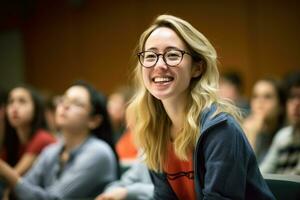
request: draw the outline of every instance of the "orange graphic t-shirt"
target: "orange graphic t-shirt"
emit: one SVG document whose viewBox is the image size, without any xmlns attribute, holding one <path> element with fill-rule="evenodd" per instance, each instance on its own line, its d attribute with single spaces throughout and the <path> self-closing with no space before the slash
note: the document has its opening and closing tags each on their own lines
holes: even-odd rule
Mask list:
<svg viewBox="0 0 300 200">
<path fill-rule="evenodd" d="M 172 143 L 168 145 L 167 161 L 165 166 L 164 167 L 165 172 L 167 176 L 167 179 L 173 190 L 176 194 L 179 199 L 184 199 L 195 200 L 196 198 L 194 184 L 194 175 L 193 164 L 192 153 L 190 156 L 188 161 L 184 161 L 180 160 L 179 159 L 175 154 Z"/>
</svg>

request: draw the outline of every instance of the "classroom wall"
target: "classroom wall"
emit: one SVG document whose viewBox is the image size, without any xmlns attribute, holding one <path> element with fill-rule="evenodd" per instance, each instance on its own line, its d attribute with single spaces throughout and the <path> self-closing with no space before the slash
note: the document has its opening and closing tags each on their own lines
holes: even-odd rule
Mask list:
<svg viewBox="0 0 300 200">
<path fill-rule="evenodd" d="M 298 58 L 300 42 L 299 38 L 300 32 L 299 23 L 300 15 L 298 1 L 264 1 L 234 0 L 230 1 L 222 0 L 167 0 L 161 1 L 157 0 L 147 1 L 134 0 L 122 1 L 74 0 L 45 0 L 43 1 L 33 1 L 22 20 L 17 23 L 21 28 L 23 36 L 25 63 L 25 80 L 43 89 L 61 92 L 73 81 L 77 79 L 86 79 L 108 94 L 118 86 L 127 82 L 130 69 L 136 63 L 131 59 L 140 34 L 145 30 L 153 19 L 159 14 L 167 13 L 179 16 L 187 20 L 205 35 L 213 44 L 217 50 L 220 62 L 220 72 L 225 72 L 233 69 L 240 72 L 245 83 L 246 94 L 250 93 L 251 87 L 256 79 L 266 76 L 274 76 L 281 77 L 288 72 L 300 66 L 300 62 Z"/>
</svg>

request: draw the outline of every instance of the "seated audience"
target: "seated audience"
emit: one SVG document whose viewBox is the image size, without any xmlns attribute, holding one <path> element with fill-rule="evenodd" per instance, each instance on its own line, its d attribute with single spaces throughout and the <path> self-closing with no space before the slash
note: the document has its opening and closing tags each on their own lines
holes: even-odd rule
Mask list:
<svg viewBox="0 0 300 200">
<path fill-rule="evenodd" d="M 116 158 L 112 149 L 106 142 L 97 138 L 105 136 L 109 121 L 107 118 L 106 105 L 102 96 L 91 86 L 83 82 L 78 82 L 71 86 L 65 93 L 57 107 L 56 114 L 56 122 L 62 134 L 62 140 L 48 147 L 43 151 L 35 164 L 29 172 L 23 177 L 22 177 L 12 168 L 0 159 L 0 177 L 6 181 L 19 199 L 24 200 L 28 200 L 37 199 L 41 200 L 64 199 L 76 199 L 93 198 L 102 191 L 106 184 L 116 180 L 117 176 L 117 165 Z"/>
<path fill-rule="evenodd" d="M 150 175 L 148 170 L 146 166 L 142 161 L 138 161 L 127 170 L 122 176 L 120 180 L 111 183 L 105 188 L 104 192 L 97 197 L 96 200 L 121 200 L 125 199 L 132 200 L 146 200 L 153 199 L 154 187 L 151 181 Z"/>
<path fill-rule="evenodd" d="M 270 146 L 274 135 L 283 125 L 284 121 L 284 96 L 281 84 L 277 81 L 273 79 L 261 79 L 254 84 L 252 95 L 251 102 L 251 112 L 249 116 L 244 120 L 243 125 L 244 130 L 251 145 L 255 152 L 259 164 L 262 161 Z"/>
<path fill-rule="evenodd" d="M 286 79 L 286 88 L 287 96 L 286 109 L 289 126 L 283 128 L 278 132 L 274 138 L 271 146 L 266 157 L 260 166 L 262 173 L 294 174 L 300 175 L 300 72 L 289 75 Z"/>
</svg>

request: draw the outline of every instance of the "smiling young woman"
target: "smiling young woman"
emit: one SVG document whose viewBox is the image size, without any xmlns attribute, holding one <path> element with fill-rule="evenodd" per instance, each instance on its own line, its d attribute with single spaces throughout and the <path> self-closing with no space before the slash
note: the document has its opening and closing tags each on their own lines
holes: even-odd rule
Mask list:
<svg viewBox="0 0 300 200">
<path fill-rule="evenodd" d="M 239 124 L 240 114 L 234 106 L 220 99 L 217 94 L 219 77 L 217 66 L 217 53 L 205 36 L 198 31 L 189 23 L 179 18 L 169 15 L 162 15 L 157 17 L 153 23 L 140 37 L 138 48 L 138 62 L 134 71 L 136 80 L 137 92 L 127 110 L 131 114 L 137 141 L 145 155 L 145 162 L 150 169 L 155 188 L 154 199 L 205 199 L 209 198 L 220 199 L 226 198 L 233 199 L 274 199 L 258 168 L 255 156 Z"/>
</svg>

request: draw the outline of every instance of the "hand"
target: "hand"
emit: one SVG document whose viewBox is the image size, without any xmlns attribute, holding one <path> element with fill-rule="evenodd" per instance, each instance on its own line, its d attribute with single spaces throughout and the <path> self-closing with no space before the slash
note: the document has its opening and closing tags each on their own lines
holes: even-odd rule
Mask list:
<svg viewBox="0 0 300 200">
<path fill-rule="evenodd" d="M 1 158 L 0 161 L 0 178 L 2 176 L 4 172 L 4 168 L 6 164 L 5 161 L 4 162 Z"/>
<path fill-rule="evenodd" d="M 126 188 L 120 187 L 119 188 L 115 188 L 114 190 L 104 193 L 101 194 L 97 196 L 95 200 L 122 200 L 126 199 L 127 195 L 127 191 L 128 192 Z"/>
<path fill-rule="evenodd" d="M 9 186 L 14 187 L 17 183 L 19 181 L 20 177 L 16 171 L 5 162 L 1 159 L 0 160 L 0 177 L 4 179 L 7 182 Z"/>
</svg>

